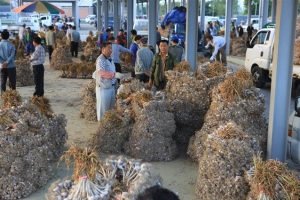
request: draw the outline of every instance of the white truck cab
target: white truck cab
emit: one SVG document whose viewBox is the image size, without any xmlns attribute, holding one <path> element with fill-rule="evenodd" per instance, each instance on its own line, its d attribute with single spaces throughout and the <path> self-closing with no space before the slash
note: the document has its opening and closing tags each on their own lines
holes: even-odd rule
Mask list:
<svg viewBox="0 0 300 200">
<path fill-rule="evenodd" d="M 272 73 L 273 61 L 273 55 L 275 36 L 275 27 L 270 28 L 265 28 L 258 31 L 247 45 L 247 48 L 245 60 L 245 69 L 251 73 L 253 77 L 255 86 L 259 88 L 264 87 L 265 83 L 270 82 Z M 300 96 L 300 65 L 293 65 L 292 84 L 292 89 L 296 90 L 296 96 Z"/>
</svg>

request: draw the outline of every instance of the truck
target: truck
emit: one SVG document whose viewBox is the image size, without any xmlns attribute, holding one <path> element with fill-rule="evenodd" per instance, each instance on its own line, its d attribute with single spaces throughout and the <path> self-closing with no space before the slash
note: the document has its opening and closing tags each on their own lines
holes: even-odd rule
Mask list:
<svg viewBox="0 0 300 200">
<path fill-rule="evenodd" d="M 258 31 L 253 37 L 251 41 L 247 44 L 247 48 L 245 60 L 245 69 L 252 74 L 254 83 L 255 86 L 259 88 L 263 88 L 267 82 L 271 82 L 273 63 L 273 55 L 275 36 L 275 26 L 264 28 Z M 296 91 L 296 96 L 300 96 L 300 65 L 293 65 L 292 89 Z"/>
<path fill-rule="evenodd" d="M 299 164 L 300 162 L 300 97 L 298 97 L 295 99 L 295 103 L 294 110 L 289 117 L 289 123 L 287 137 L 287 158 L 289 158 L 294 162 Z"/>
</svg>

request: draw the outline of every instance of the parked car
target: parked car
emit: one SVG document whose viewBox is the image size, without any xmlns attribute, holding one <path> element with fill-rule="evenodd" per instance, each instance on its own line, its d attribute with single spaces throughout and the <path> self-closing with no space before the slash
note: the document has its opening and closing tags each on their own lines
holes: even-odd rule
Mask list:
<svg viewBox="0 0 300 200">
<path fill-rule="evenodd" d="M 85 22 L 92 24 L 95 22 L 96 15 L 89 15 L 85 18 Z"/>
</svg>

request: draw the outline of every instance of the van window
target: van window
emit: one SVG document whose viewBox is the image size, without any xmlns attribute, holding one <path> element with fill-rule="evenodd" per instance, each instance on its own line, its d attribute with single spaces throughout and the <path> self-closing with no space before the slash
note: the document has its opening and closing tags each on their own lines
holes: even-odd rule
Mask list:
<svg viewBox="0 0 300 200">
<path fill-rule="evenodd" d="M 251 44 L 252 48 L 255 44 L 267 44 L 266 40 L 268 33 L 268 31 L 262 31 L 260 32 L 252 39 Z"/>
</svg>

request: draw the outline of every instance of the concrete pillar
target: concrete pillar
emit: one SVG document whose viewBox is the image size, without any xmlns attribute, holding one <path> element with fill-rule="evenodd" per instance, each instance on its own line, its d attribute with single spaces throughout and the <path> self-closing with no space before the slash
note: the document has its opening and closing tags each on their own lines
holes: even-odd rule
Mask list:
<svg viewBox="0 0 300 200">
<path fill-rule="evenodd" d="M 97 0 L 97 29 L 98 31 L 102 30 L 102 14 L 101 10 L 102 4 L 101 0 Z"/>
<path fill-rule="evenodd" d="M 287 2 L 281 0 L 277 2 L 275 38 L 276 38 L 274 45 L 273 67 L 271 88 L 269 121 L 268 136 L 268 140 L 267 159 L 277 159 L 282 162 L 285 162 L 286 154 L 286 145 L 288 125 L 290 102 L 292 79 L 293 61 L 295 37 L 295 31 L 297 15 L 297 7 L 298 1 L 294 0 Z"/>
<path fill-rule="evenodd" d="M 201 31 L 205 30 L 206 25 L 205 22 L 205 0 L 201 0 L 201 14 L 200 12 L 201 16 L 201 20 L 200 23 L 201 27 Z"/>
<path fill-rule="evenodd" d="M 197 35 L 198 29 L 196 28 L 187 28 L 190 27 L 198 27 L 198 19 L 197 21 L 198 15 L 198 1 L 191 0 L 187 0 L 187 12 L 186 17 L 187 15 L 186 28 L 186 41 L 185 56 L 185 60 L 189 61 L 190 62 L 191 70 L 194 71 L 196 70 L 197 64 L 197 42 L 194 42 L 198 40 L 197 39 L 198 33 Z"/>
<path fill-rule="evenodd" d="M 127 47 L 129 48 L 132 42 L 131 38 L 131 34 L 130 31 L 132 30 L 133 26 L 133 10 L 136 8 L 133 8 L 133 0 L 127 0 Z"/>
<path fill-rule="evenodd" d="M 108 2 L 109 4 L 108 0 L 103 0 L 103 9 L 104 23 L 104 29 L 106 30 L 108 27 L 108 19 L 109 15 Z"/>
<path fill-rule="evenodd" d="M 273 0 L 272 3 L 272 8 L 271 17 L 271 21 L 274 22 L 276 18 L 275 19 L 276 15 L 276 10 L 277 4 L 277 0 Z"/>
<path fill-rule="evenodd" d="M 118 13 L 119 8 L 119 4 L 118 0 L 114 0 L 114 10 L 113 8 L 114 12 L 114 17 L 113 19 L 114 23 L 113 27 L 114 33 L 114 37 L 116 38 L 118 34 L 118 30 L 120 29 L 119 11 Z"/>
<path fill-rule="evenodd" d="M 269 14 L 268 10 L 269 12 L 269 0 L 264 0 L 263 2 L 263 6 L 262 21 L 262 26 L 266 24 L 267 23 L 267 19 L 269 15 L 268 12 Z"/>
<path fill-rule="evenodd" d="M 71 18 L 73 15 L 74 19 L 74 25 L 76 26 L 77 25 L 75 19 L 75 12 L 76 14 L 75 6 L 75 2 L 72 2 L 72 14 Z"/>
<path fill-rule="evenodd" d="M 133 20 L 137 19 L 136 18 L 137 6 L 138 5 L 136 0 L 133 0 Z"/>
<path fill-rule="evenodd" d="M 171 0 L 168 0 L 167 3 L 167 12 L 170 12 L 172 9 Z"/>
<path fill-rule="evenodd" d="M 260 0 L 259 7 L 259 29 L 261 29 L 263 22 L 263 4 L 264 6 L 263 0 Z"/>
<path fill-rule="evenodd" d="M 75 6 L 74 4 L 75 8 L 75 14 L 73 14 L 74 18 L 74 23 L 77 27 L 77 30 L 80 30 L 80 26 L 79 15 L 79 8 L 78 1 L 75 1 Z"/>
<path fill-rule="evenodd" d="M 157 14 L 156 10 L 157 6 L 157 0 L 152 0 L 150 1 L 149 2 L 149 11 L 148 9 L 149 17 L 149 21 L 148 28 L 149 32 L 148 37 L 148 44 L 153 46 L 155 50 L 156 44 L 156 34 L 157 18 Z"/>
<path fill-rule="evenodd" d="M 225 26 L 225 31 L 226 47 L 226 55 L 229 55 L 230 51 L 230 28 L 232 12 L 232 0 L 227 0 L 226 2 L 226 6 L 225 21 L 226 19 Z"/>
<path fill-rule="evenodd" d="M 186 0 L 182 0 L 182 4 L 185 8 L 186 6 Z"/>
<path fill-rule="evenodd" d="M 249 25 L 251 22 L 251 12 L 252 8 L 251 10 L 252 0 L 248 0 L 248 8 L 247 21 L 246 23 Z"/>
</svg>

